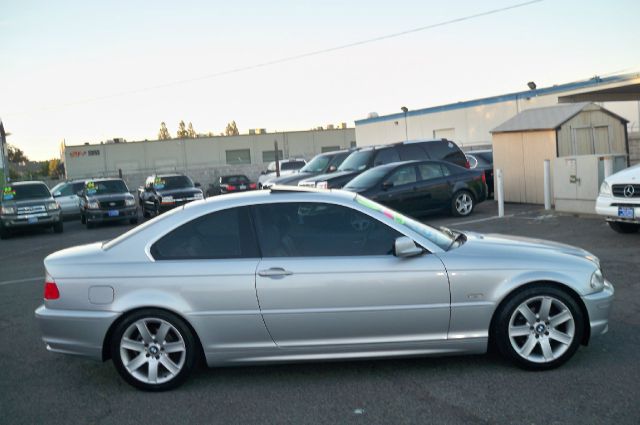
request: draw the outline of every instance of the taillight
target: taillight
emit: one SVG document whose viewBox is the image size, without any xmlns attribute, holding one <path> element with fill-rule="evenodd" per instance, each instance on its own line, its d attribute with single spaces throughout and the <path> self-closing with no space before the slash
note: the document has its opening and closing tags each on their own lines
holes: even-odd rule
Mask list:
<svg viewBox="0 0 640 425">
<path fill-rule="evenodd" d="M 250 189 L 256 189 L 257 187 L 256 183 L 250 183 L 249 186 Z"/>
<path fill-rule="evenodd" d="M 468 159 L 467 159 L 465 163 L 465 167 L 468 169 L 472 168 L 470 167 L 470 163 Z"/>
<path fill-rule="evenodd" d="M 44 292 L 44 300 L 54 300 L 60 298 L 60 294 L 57 286 L 54 280 L 48 273 L 45 279 Z"/>
<path fill-rule="evenodd" d="M 486 184 L 486 175 L 484 171 L 482 173 L 482 182 Z"/>
<path fill-rule="evenodd" d="M 232 185 L 227 185 L 227 190 L 231 191 L 236 190 L 236 187 Z"/>
</svg>

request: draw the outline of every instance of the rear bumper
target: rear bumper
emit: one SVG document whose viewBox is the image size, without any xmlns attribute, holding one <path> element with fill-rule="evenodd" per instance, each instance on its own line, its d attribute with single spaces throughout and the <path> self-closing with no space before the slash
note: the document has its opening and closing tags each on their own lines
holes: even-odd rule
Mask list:
<svg viewBox="0 0 640 425">
<path fill-rule="evenodd" d="M 42 339 L 48 351 L 59 353 L 78 355 L 98 360 L 103 360 L 102 352 L 104 340 L 107 331 L 119 315 L 120 313 L 99 311 L 78 311 L 49 309 L 42 305 L 35 310 L 35 316 L 42 334 Z"/>
<path fill-rule="evenodd" d="M 37 227 L 45 227 L 53 225 L 61 221 L 62 215 L 60 211 L 53 211 L 47 212 L 47 215 L 42 217 L 37 217 L 37 222 L 29 223 L 29 220 L 25 218 L 19 218 L 16 216 L 4 216 L 0 219 L 2 226 L 8 229 L 30 228 Z"/>
<path fill-rule="evenodd" d="M 605 334 L 608 330 L 608 322 L 615 291 L 610 282 L 606 281 L 604 290 L 599 292 L 582 297 L 589 316 L 590 326 L 591 331 L 590 333 L 591 337 Z"/>
<path fill-rule="evenodd" d="M 87 210 L 85 213 L 85 217 L 87 221 L 94 222 L 103 222 L 124 220 L 138 217 L 137 216 L 137 209 L 136 205 L 131 207 L 121 208 L 117 209 L 118 213 L 118 216 L 110 216 L 108 210 Z"/>
</svg>

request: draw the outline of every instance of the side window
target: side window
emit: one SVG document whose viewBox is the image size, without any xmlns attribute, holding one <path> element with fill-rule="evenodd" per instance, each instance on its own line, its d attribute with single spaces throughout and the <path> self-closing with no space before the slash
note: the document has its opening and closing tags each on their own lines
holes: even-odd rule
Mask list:
<svg viewBox="0 0 640 425">
<path fill-rule="evenodd" d="M 437 163 L 428 163 L 424 164 L 421 164 L 418 166 L 422 180 L 428 180 L 443 177 L 444 173 L 442 168 L 446 169 L 446 167 L 442 167 Z"/>
<path fill-rule="evenodd" d="M 444 174 L 444 176 L 448 176 L 452 174 L 451 170 L 448 166 L 441 164 L 440 166 L 442 171 Z"/>
<path fill-rule="evenodd" d="M 175 229 L 153 244 L 151 248 L 151 255 L 157 260 L 186 260 L 209 259 L 258 258 L 259 254 L 257 244 L 250 219 L 248 207 L 239 207 L 215 212 L 195 219 Z"/>
<path fill-rule="evenodd" d="M 466 162 L 466 157 L 458 147 L 453 142 L 444 140 L 442 141 L 433 141 L 425 144 L 430 155 L 431 159 L 448 161 L 459 165 L 464 166 Z"/>
<path fill-rule="evenodd" d="M 374 167 L 377 166 L 400 161 L 400 158 L 396 149 L 392 148 L 381 149 L 376 151 L 376 156 L 374 162 Z"/>
<path fill-rule="evenodd" d="M 76 194 L 84 189 L 84 183 L 82 182 L 78 182 L 80 183 L 74 183 L 73 185 L 72 194 Z"/>
<path fill-rule="evenodd" d="M 353 209 L 333 204 L 317 203 L 293 202 L 291 203 L 263 204 L 254 207 L 256 222 L 261 249 L 264 257 L 298 257 L 392 255 L 394 242 L 401 234 L 380 221 Z"/>
<path fill-rule="evenodd" d="M 399 147 L 400 159 L 404 161 L 407 160 L 420 160 L 427 159 L 426 152 L 417 144 L 407 144 Z"/>
<path fill-rule="evenodd" d="M 408 166 L 402 167 L 393 172 L 388 179 L 386 179 L 385 183 L 391 183 L 392 186 L 400 186 L 406 184 L 415 183 L 417 180 L 416 168 L 412 165 L 413 166 Z"/>
<path fill-rule="evenodd" d="M 57 191 L 60 192 L 60 196 L 70 196 L 75 194 L 75 192 L 73 190 L 73 185 L 71 184 L 66 184 Z"/>
</svg>

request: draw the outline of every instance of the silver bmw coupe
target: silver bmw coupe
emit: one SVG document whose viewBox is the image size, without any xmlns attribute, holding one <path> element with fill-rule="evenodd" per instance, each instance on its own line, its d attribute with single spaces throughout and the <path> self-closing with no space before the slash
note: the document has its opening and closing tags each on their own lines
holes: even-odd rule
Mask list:
<svg viewBox="0 0 640 425">
<path fill-rule="evenodd" d="M 218 197 L 188 204 L 149 221 L 111 241 L 64 249 L 45 258 L 44 304 L 35 311 L 48 351 L 81 355 L 100 360 L 111 359 L 125 381 L 144 390 L 166 390 L 182 384 L 201 358 L 210 366 L 408 356 L 483 353 L 493 343 L 503 356 L 524 368 L 538 370 L 555 368 L 569 359 L 589 338 L 606 333 L 614 289 L 601 273 L 598 258 L 579 248 L 540 240 L 432 228 L 355 194 L 342 191 L 275 187 L 270 190 Z"/>
</svg>

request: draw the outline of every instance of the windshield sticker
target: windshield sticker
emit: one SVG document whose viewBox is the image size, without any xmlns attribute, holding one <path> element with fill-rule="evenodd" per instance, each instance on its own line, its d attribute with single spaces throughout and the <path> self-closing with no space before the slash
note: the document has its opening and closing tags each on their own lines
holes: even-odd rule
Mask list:
<svg viewBox="0 0 640 425">
<path fill-rule="evenodd" d="M 3 200 L 11 200 L 15 197 L 16 193 L 14 189 L 11 187 L 5 187 L 3 191 Z"/>
<path fill-rule="evenodd" d="M 90 195 L 94 194 L 98 191 L 97 190 L 95 186 L 95 182 L 91 181 L 90 181 L 86 183 L 87 194 Z"/>
<path fill-rule="evenodd" d="M 156 177 L 154 180 L 154 181 L 153 185 L 155 189 L 160 190 L 164 188 L 166 184 L 166 182 L 162 179 L 160 177 Z"/>
</svg>

